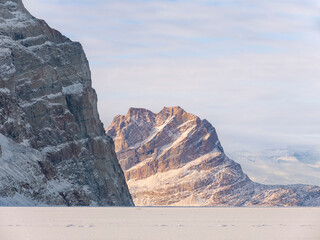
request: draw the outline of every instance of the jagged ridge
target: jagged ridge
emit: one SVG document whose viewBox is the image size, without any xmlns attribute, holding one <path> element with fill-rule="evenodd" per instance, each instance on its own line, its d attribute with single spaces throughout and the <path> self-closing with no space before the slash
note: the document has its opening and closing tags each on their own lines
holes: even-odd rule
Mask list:
<svg viewBox="0 0 320 240">
<path fill-rule="evenodd" d="M 126 116 L 116 116 L 107 130 L 108 134 L 114 139 L 118 157 L 125 174 L 132 195 L 136 205 L 193 205 L 228 206 L 307 206 L 320 205 L 320 188 L 316 186 L 299 185 L 281 186 L 268 186 L 252 182 L 242 170 L 240 165 L 229 159 L 225 154 L 218 139 L 215 128 L 206 120 L 202 120 L 196 116 L 188 113 L 179 107 L 166 107 L 157 114 L 145 109 L 130 108 Z"/>
</svg>

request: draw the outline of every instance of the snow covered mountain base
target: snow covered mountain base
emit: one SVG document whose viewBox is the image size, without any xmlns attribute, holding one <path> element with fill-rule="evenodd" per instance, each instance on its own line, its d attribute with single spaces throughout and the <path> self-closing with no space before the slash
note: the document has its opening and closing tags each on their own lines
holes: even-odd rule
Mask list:
<svg viewBox="0 0 320 240">
<path fill-rule="evenodd" d="M 81 195 L 81 188 L 74 188 L 70 182 L 54 179 L 48 180 L 43 173 L 45 170 L 42 164 L 44 156 L 38 151 L 22 144 L 15 143 L 15 142 L 1 134 L 0 135 L 0 143 L 1 147 L 0 162 L 1 162 L 0 169 L 0 206 L 28 206 L 51 205 L 64 205 L 63 193 L 70 192 L 78 190 Z"/>
</svg>

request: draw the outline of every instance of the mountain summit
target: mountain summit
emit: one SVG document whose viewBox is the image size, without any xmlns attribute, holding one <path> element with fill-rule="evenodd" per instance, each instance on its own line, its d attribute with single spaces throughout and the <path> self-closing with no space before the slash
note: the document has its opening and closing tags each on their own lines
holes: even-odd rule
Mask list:
<svg viewBox="0 0 320 240">
<path fill-rule="evenodd" d="M 114 139 L 116 152 L 120 163 L 124 171 L 130 191 L 136 205 L 216 206 L 320 206 L 320 187 L 303 185 L 271 186 L 254 183 L 243 172 L 240 165 L 227 157 L 224 152 L 217 135 L 215 128 L 206 120 L 202 120 L 198 117 L 185 111 L 179 107 L 165 107 L 157 114 L 143 108 L 130 108 L 126 116 L 116 116 L 107 130 L 107 134 Z"/>
<path fill-rule="evenodd" d="M 97 96 L 91 85 L 91 75 L 88 62 L 81 45 L 72 41 L 47 25 L 44 21 L 34 18 L 24 7 L 21 0 L 0 0 L 0 150 L 0 205 L 96 205 L 100 206 L 113 205 L 133 205 L 132 200 L 114 150 L 113 141 L 106 135 L 97 110 Z"/>
</svg>

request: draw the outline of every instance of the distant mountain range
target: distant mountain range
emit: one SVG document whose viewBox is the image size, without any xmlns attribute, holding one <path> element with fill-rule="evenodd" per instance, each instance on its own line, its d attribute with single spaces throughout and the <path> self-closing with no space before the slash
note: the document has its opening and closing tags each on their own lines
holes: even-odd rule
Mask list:
<svg viewBox="0 0 320 240">
<path fill-rule="evenodd" d="M 229 156 L 237 162 L 241 164 L 242 167 L 251 179 L 257 182 L 265 184 L 295 184 L 299 183 L 316 185 L 320 186 L 320 150 L 314 147 L 296 147 L 290 147 L 279 149 L 267 149 L 269 150 L 251 152 L 245 151 L 241 151 L 230 153 Z"/>
<path fill-rule="evenodd" d="M 179 107 L 166 107 L 156 114 L 146 109 L 136 108 L 130 108 L 126 116 L 116 116 L 110 126 L 106 130 L 108 135 L 113 138 L 118 159 L 123 170 L 131 193 L 136 205 L 141 206 L 147 205 L 212 206 L 320 206 L 320 187 L 307 185 L 264 185 L 251 181 L 242 170 L 240 165 L 226 156 L 213 126 L 206 120 L 202 120 L 196 116 L 185 111 Z"/>
</svg>

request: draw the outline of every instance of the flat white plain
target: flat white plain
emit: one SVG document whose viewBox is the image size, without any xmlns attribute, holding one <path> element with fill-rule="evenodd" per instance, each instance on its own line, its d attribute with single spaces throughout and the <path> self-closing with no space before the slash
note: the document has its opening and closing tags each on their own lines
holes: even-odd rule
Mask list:
<svg viewBox="0 0 320 240">
<path fill-rule="evenodd" d="M 257 240 L 261 239 L 284 240 L 320 240 L 320 208 L 218 208 L 204 207 L 200 208 L 194 207 L 146 207 L 124 208 L 120 207 L 98 208 L 15 208 L 5 208 L 0 208 L 0 240 L 107 240 L 178 240 L 199 239 L 204 240 L 208 239 L 231 240 Z"/>
</svg>

